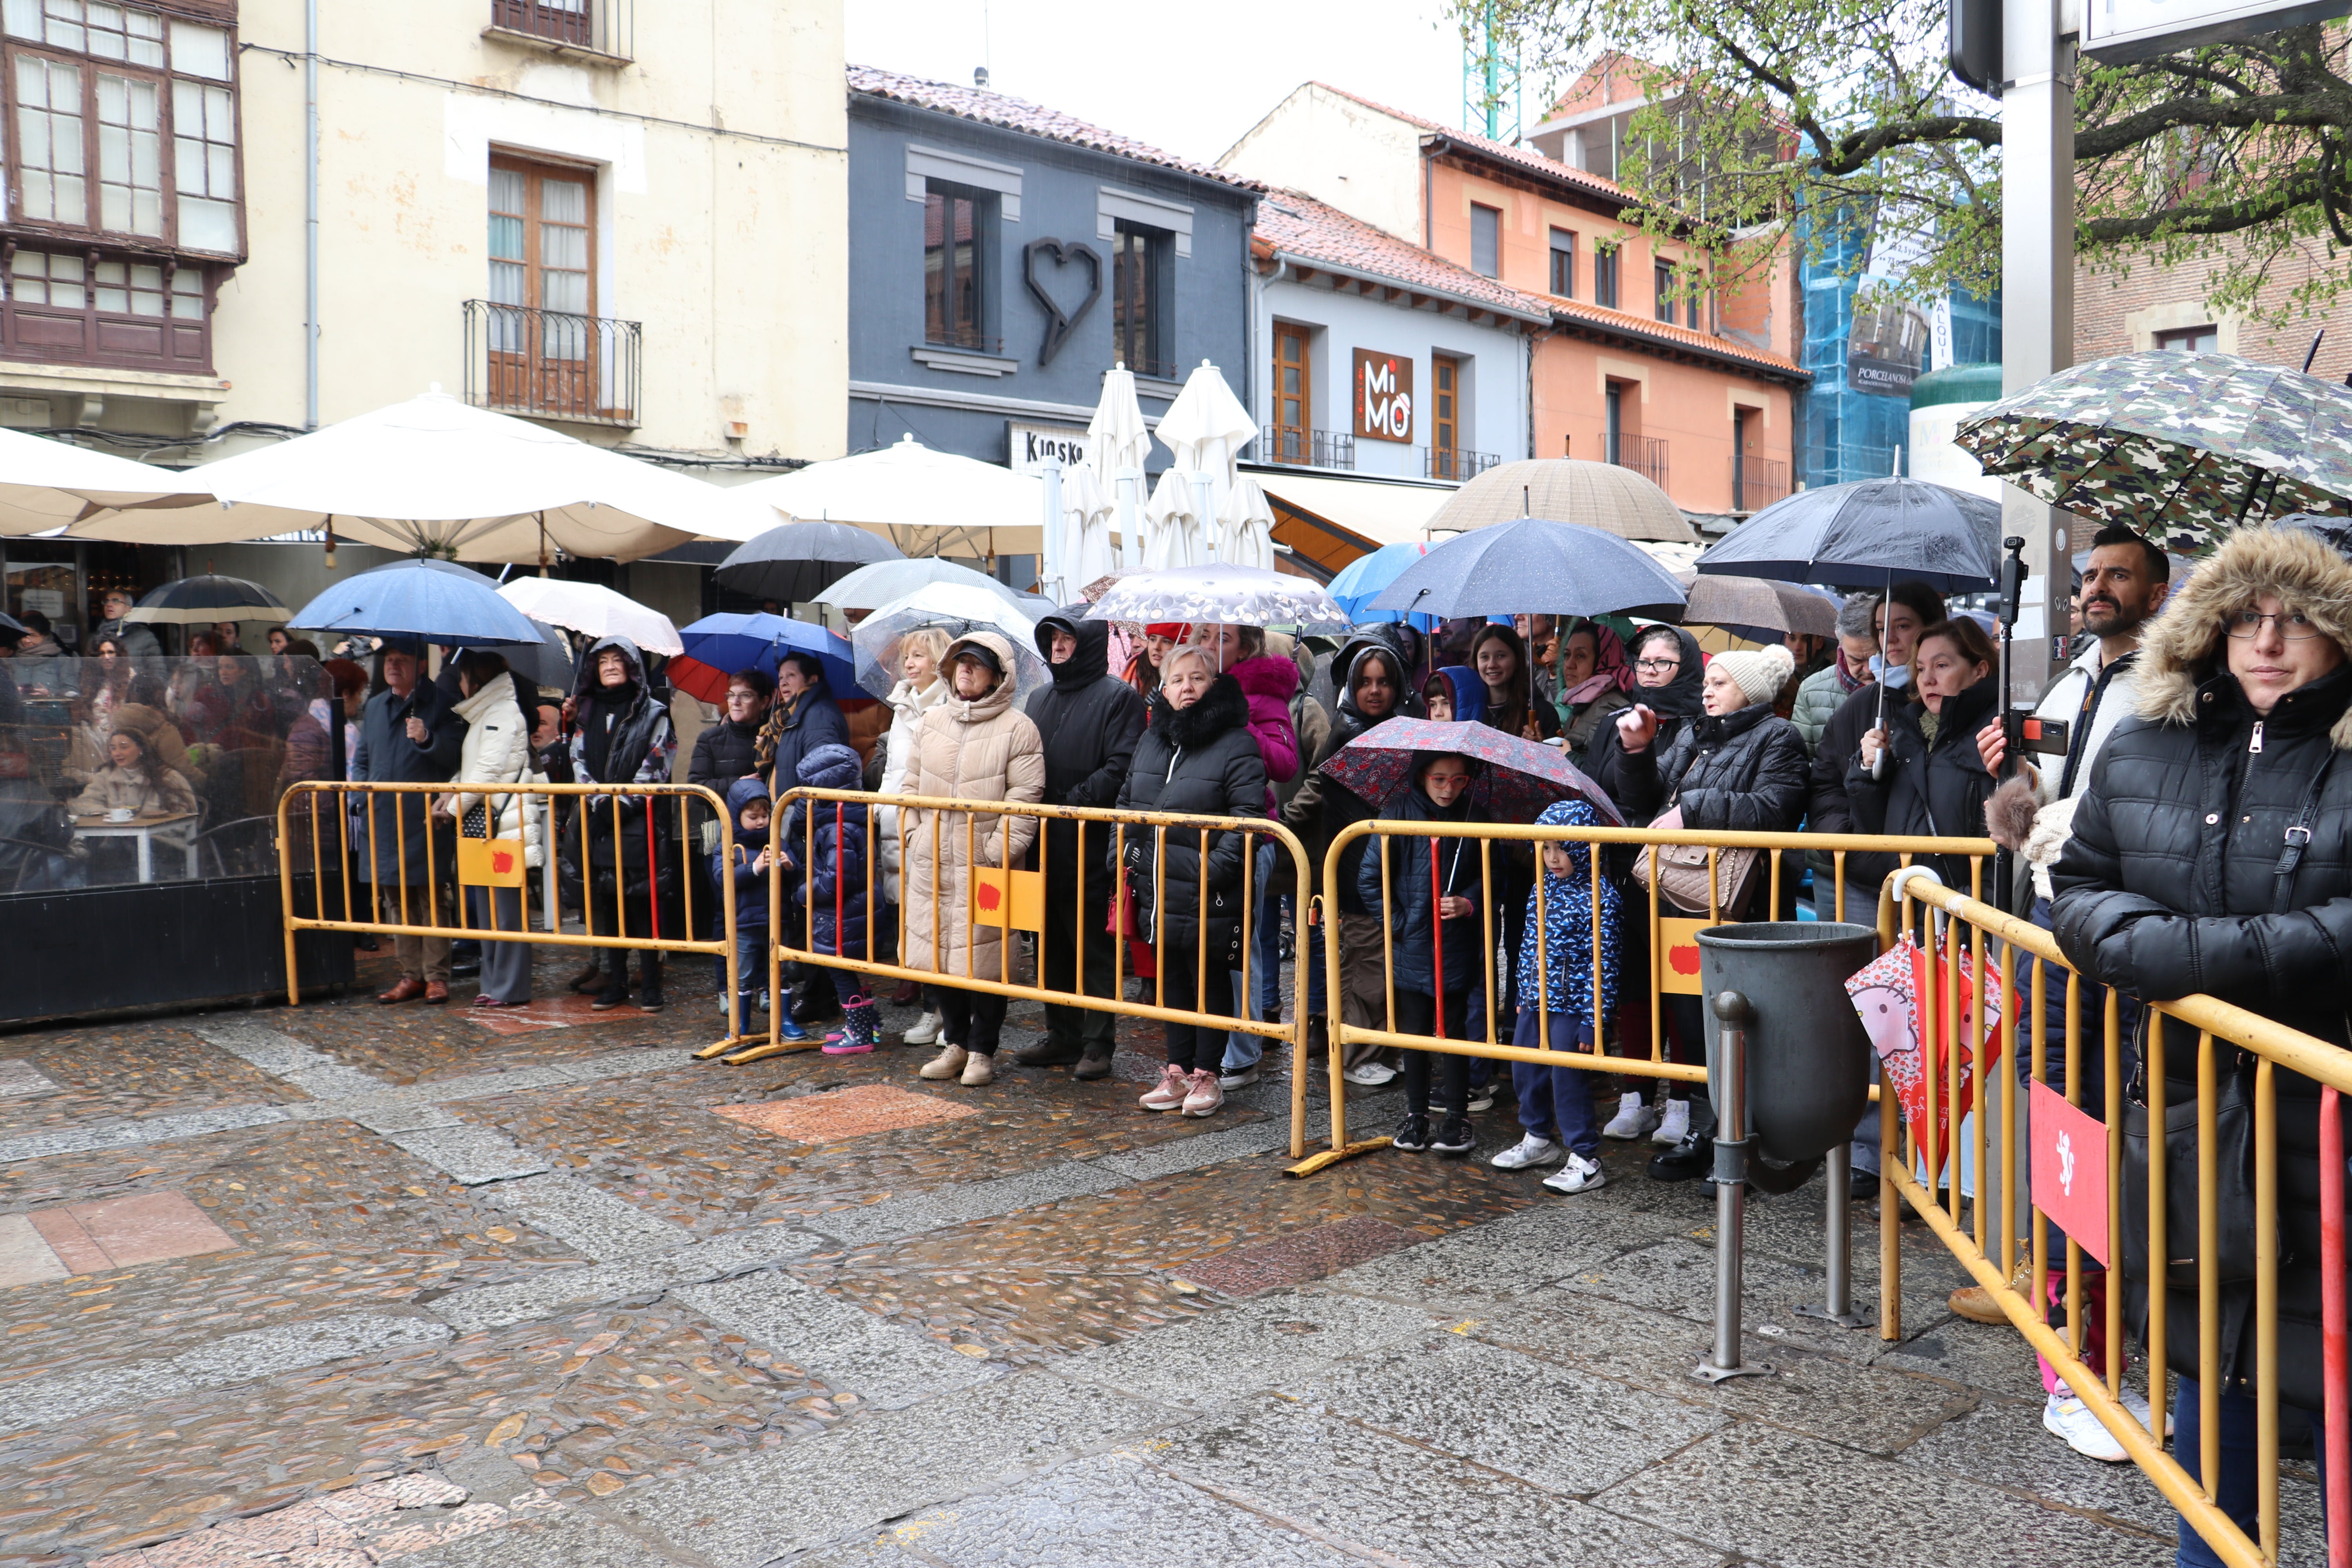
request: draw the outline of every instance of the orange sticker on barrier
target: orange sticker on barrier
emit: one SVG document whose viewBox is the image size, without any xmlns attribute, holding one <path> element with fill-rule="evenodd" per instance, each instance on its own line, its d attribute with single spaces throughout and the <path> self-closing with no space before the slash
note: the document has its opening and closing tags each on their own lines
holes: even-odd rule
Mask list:
<svg viewBox="0 0 2352 1568">
<path fill-rule="evenodd" d="M 1662 916 L 1659 922 L 1658 940 L 1660 947 L 1659 986 L 1661 994 L 1698 995 L 1702 993 L 1700 951 L 1696 938 L 1698 931 L 1724 922 Z"/>
<path fill-rule="evenodd" d="M 1045 903 L 1043 872 L 980 868 L 971 872 L 971 919 L 975 924 L 997 926 L 1042 933 Z"/>
<path fill-rule="evenodd" d="M 457 854 L 457 875 L 460 885 L 518 888 L 525 886 L 526 878 L 524 846 L 521 840 L 459 837 Z"/>
</svg>

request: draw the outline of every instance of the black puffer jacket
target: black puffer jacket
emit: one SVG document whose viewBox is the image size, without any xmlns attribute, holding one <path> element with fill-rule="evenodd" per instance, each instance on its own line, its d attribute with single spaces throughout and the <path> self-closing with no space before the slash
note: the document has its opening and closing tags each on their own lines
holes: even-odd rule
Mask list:
<svg viewBox="0 0 2352 1568">
<path fill-rule="evenodd" d="M 1984 804 L 1997 784 L 1984 767 L 1976 744 L 1977 733 L 1991 720 L 1998 691 L 1998 677 L 1989 677 L 1943 702 L 1932 746 L 1924 733 L 1924 705 L 1912 700 L 1890 702 L 1887 718 L 1891 752 L 1881 779 L 1874 780 L 1860 762 L 1859 742 L 1847 766 L 1845 784 L 1853 816 L 1853 831 L 1868 834 L 1980 838 L 1985 833 Z M 1874 885 L 1898 864 L 1895 856 L 1848 856 L 1848 880 Z M 1964 857 L 1926 857 L 1947 886 L 1965 890 L 1970 888 L 1970 864 Z"/>
<path fill-rule="evenodd" d="M 761 725 L 742 725 L 726 717 L 704 729 L 696 740 L 688 767 L 688 782 L 708 785 L 723 797 L 734 781 L 757 772 L 755 757 Z"/>
<path fill-rule="evenodd" d="M 1354 640 L 1339 651 L 1348 662 L 1333 667 L 1339 670 L 1337 715 L 1324 755 L 1313 764 L 1318 769 L 1343 747 L 1393 717 L 1419 717 L 1419 708 L 1402 657 L 1386 638 L 1366 637 Z M 1319 863 L 1328 857 L 1330 842 L 1348 826 L 1379 815 L 1379 804 L 1366 801 L 1318 770 L 1312 783 L 1313 833 L 1300 835 Z M 1396 704 L 1387 715 L 1374 720 L 1357 707 L 1354 696 L 1356 678 L 1365 659 L 1376 655 L 1389 660 L 1400 680 Z M 1359 895 L 1359 869 L 1368 840 L 1357 839 L 1342 853 L 1338 871 L 1339 909 L 1347 913 L 1370 914 Z M 1295 812 L 1308 795 L 1305 791 L 1291 803 Z M 1295 830 L 1306 825 L 1294 818 Z"/>
<path fill-rule="evenodd" d="M 1150 717 L 1117 803 L 1118 808 L 1239 817 L 1265 816 L 1266 779 L 1256 742 L 1249 731 L 1247 700 L 1232 676 L 1221 674 L 1199 700 L 1184 710 L 1170 707 L 1163 689 L 1151 697 Z M 1173 828 L 1148 832 L 1130 828 L 1125 836 L 1126 882 L 1136 902 L 1139 934 L 1167 954 L 1193 952 L 1200 939 L 1201 896 L 1204 868 L 1209 896 L 1209 948 L 1213 962 L 1237 957 L 1244 859 L 1241 833 L 1209 830 L 1204 857 L 1202 831 Z M 1155 901 L 1154 881 L 1164 865 L 1164 901 Z"/>
<path fill-rule="evenodd" d="M 1682 660 L 1674 679 L 1664 688 L 1636 687 L 1630 695 L 1631 700 L 1616 716 L 1620 718 L 1635 704 L 1648 707 L 1658 718 L 1658 730 L 1649 749 L 1654 756 L 1668 751 L 1689 725 L 1705 717 L 1703 705 L 1704 656 L 1694 637 L 1675 627 Z M 1664 807 L 1663 796 L 1657 805 L 1637 810 L 1609 781 L 1612 771 L 1622 769 L 1624 762 L 1622 738 L 1613 718 L 1601 723 L 1591 736 L 1585 762 L 1580 764 L 1590 776 L 1610 792 L 1629 826 L 1643 826 Z M 1621 877 L 1633 861 L 1633 852 L 1622 847 L 1621 851 L 1606 858 Z"/>
<path fill-rule="evenodd" d="M 2352 566 L 2306 534 L 2257 528 L 2234 533 L 2171 599 L 2143 641 L 2136 719 L 2124 721 L 2100 752 L 2074 811 L 2072 837 L 2053 870 L 2054 934 L 2067 959 L 2085 974 L 2155 1002 L 2202 992 L 2338 1045 L 2346 1043 L 2347 954 L 2352 954 L 2352 668 L 2344 666 L 2284 697 L 2266 716 L 2254 712 L 2227 668 L 2221 618 L 2270 592 L 2309 616 L 2338 647 L 2352 650 Z M 2276 1071 L 2281 1398 L 2304 1409 L 2322 1407 L 2317 1087 L 2300 1074 Z M 2234 1375 L 2254 1372 L 2250 1283 L 2223 1285 L 2223 1352 Z M 2171 1365 L 2194 1374 L 2199 1330 L 2194 1278 L 2168 1289 Z M 2176 1024 L 2167 1028 L 2167 1104 L 2193 1102 L 2198 1053 L 2195 1031 Z M 2318 784 L 2306 846 L 2281 889 L 2283 850 Z M 2133 1319 L 2145 1322 L 2145 1281 L 2127 1295 Z"/>
<path fill-rule="evenodd" d="M 1382 853 L 1386 858 L 1385 901 L 1391 932 L 1391 967 L 1399 986 L 1430 996 L 1437 970 L 1438 936 L 1443 936 L 1444 992 L 1452 995 L 1474 989 L 1481 966 L 1477 959 L 1490 920 L 1495 932 L 1501 933 L 1503 910 L 1488 910 L 1480 840 L 1462 837 L 1382 836 L 1371 839 L 1359 867 L 1359 897 L 1371 909 L 1383 900 Z M 1404 792 L 1381 816 L 1392 820 L 1484 823 L 1493 819 L 1465 798 L 1440 808 L 1417 784 Z M 1433 919 L 1435 900 L 1442 896 L 1466 897 L 1480 912 L 1436 922 Z M 1416 776 L 1430 758 L 1423 753 L 1414 758 Z"/>
<path fill-rule="evenodd" d="M 1670 742 L 1631 753 L 1617 748 L 1605 760 L 1606 772 L 1598 780 L 1631 819 L 1648 820 L 1678 804 L 1685 828 L 1755 832 L 1795 832 L 1804 816 L 1808 760 L 1801 735 L 1790 721 L 1776 717 L 1769 704 L 1758 703 L 1726 716 L 1703 715 L 1682 725 Z"/>
<path fill-rule="evenodd" d="M 1145 701 L 1132 686 L 1108 674 L 1108 623 L 1056 614 L 1038 622 L 1035 636 L 1039 650 L 1049 661 L 1052 682 L 1030 694 L 1025 711 L 1041 736 L 1045 769 L 1045 803 L 1108 808 L 1117 804 L 1144 725 Z M 1048 921 L 1057 928 L 1079 913 L 1076 902 L 1079 825 L 1067 819 L 1046 819 L 1041 846 L 1032 854 L 1042 857 L 1046 879 Z M 1110 839 L 1108 824 L 1087 824 L 1087 906 L 1098 910 L 1107 905 L 1112 886 L 1108 858 L 1097 852 Z M 1076 636 L 1077 645 L 1069 661 L 1050 665 L 1053 637 L 1057 630 Z"/>
</svg>

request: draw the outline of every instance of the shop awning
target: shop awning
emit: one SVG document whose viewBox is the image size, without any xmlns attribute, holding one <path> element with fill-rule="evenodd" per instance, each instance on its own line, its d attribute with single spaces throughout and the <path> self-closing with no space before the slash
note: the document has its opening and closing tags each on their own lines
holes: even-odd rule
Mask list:
<svg viewBox="0 0 2352 1568">
<path fill-rule="evenodd" d="M 1429 520 L 1454 492 L 1455 486 L 1302 473 L 1280 465 L 1243 464 L 1242 468 L 1259 482 L 1275 511 L 1274 539 L 1332 573 L 1385 543 L 1422 542 Z"/>
</svg>

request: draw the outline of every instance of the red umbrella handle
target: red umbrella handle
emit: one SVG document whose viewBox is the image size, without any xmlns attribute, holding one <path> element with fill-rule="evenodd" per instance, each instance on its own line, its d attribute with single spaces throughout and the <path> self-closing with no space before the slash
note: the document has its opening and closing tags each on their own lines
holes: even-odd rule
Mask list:
<svg viewBox="0 0 2352 1568">
<path fill-rule="evenodd" d="M 653 940 L 661 941 L 657 885 L 657 867 L 656 859 L 653 799 L 649 796 L 645 799 L 648 868 L 648 889 L 650 920 Z"/>
<path fill-rule="evenodd" d="M 1436 1037 L 1442 1039 L 1447 1037 L 1444 1015 L 1444 969 L 1442 926 L 1442 892 L 1440 885 L 1438 840 L 1433 837 L 1429 840 L 1433 894 L 1433 942 Z"/>
</svg>

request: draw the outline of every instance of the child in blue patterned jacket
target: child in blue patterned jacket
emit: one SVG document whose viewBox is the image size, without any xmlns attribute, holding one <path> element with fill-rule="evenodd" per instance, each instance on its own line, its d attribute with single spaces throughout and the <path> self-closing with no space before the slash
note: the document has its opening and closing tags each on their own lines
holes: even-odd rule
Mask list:
<svg viewBox="0 0 2352 1568">
<path fill-rule="evenodd" d="M 1617 888 L 1604 870 L 1595 888 L 1590 843 L 1560 840 L 1541 845 L 1542 876 L 1530 899 L 1518 953 L 1517 990 L 1521 1003 L 1512 1043 L 1520 1048 L 1592 1051 L 1598 1023 L 1616 1008 L 1622 910 Z M 1606 1181 L 1599 1160 L 1600 1123 L 1592 1112 L 1590 1070 L 1582 1068 L 1548 1068 L 1515 1061 L 1513 1073 L 1524 1137 L 1491 1161 L 1497 1169 L 1518 1170 L 1559 1163 L 1562 1168 L 1541 1183 L 1546 1189 L 1565 1194 L 1591 1191 Z M 1597 808 L 1580 798 L 1549 805 L 1538 818 L 1538 826 L 1607 826 Z"/>
</svg>

